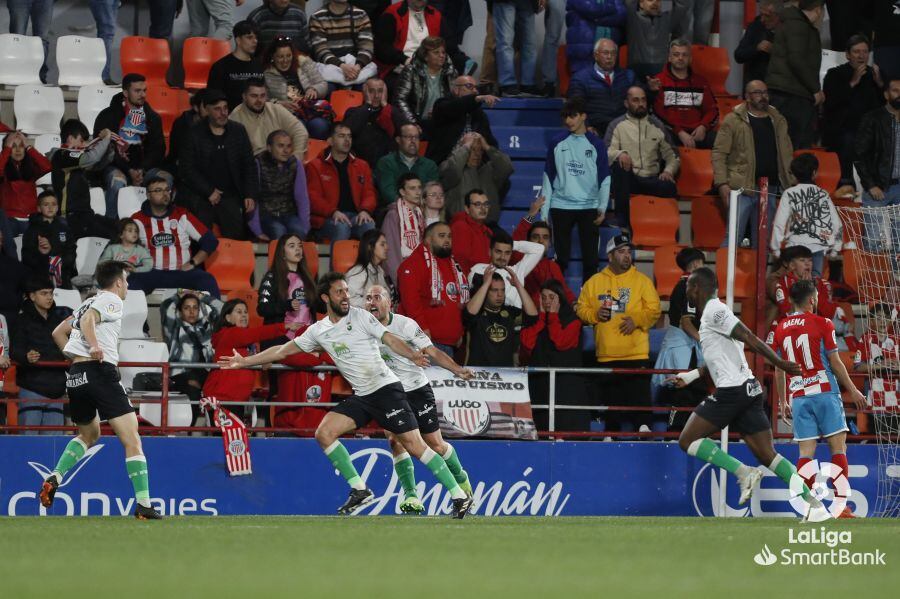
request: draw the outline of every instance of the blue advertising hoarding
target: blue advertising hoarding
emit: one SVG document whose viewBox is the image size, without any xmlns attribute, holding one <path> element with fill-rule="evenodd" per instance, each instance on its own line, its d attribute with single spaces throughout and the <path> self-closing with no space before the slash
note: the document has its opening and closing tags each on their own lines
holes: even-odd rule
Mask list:
<svg viewBox="0 0 900 599">
<path fill-rule="evenodd" d="M 713 516 L 718 508 L 718 479 L 713 468 L 684 454 L 675 443 L 648 443 L 454 441 L 454 445 L 475 487 L 476 515 L 532 515 Z M 221 438 L 152 438 L 142 440 L 150 469 L 150 488 L 155 506 L 165 515 L 314 514 L 332 515 L 347 496 L 347 487 L 312 439 L 251 439 L 253 475 L 231 478 L 226 472 Z M 41 509 L 35 495 L 66 444 L 68 437 L 30 436 L 0 436 L 0 515 L 114 515 L 131 513 L 134 507 L 132 490 L 126 474 L 122 447 L 114 437 L 103 437 L 63 480 L 51 510 Z M 357 469 L 378 498 L 363 514 L 398 514 L 402 493 L 385 440 L 346 440 L 346 445 Z M 747 505 L 737 506 L 738 490 L 734 477 L 729 477 L 726 501 L 731 516 L 795 516 L 786 485 L 766 470 L 759 489 Z M 860 516 L 869 515 L 874 506 L 877 483 L 877 446 L 852 444 L 848 451 L 853 494 L 847 504 Z M 416 466 L 419 494 L 431 515 L 450 513 L 450 497 L 422 464 Z M 729 451 L 748 464 L 756 464 L 744 444 L 732 444 Z M 796 445 L 778 445 L 779 452 L 794 462 L 798 458 Z M 817 458 L 828 460 L 827 446 L 820 446 Z"/>
</svg>

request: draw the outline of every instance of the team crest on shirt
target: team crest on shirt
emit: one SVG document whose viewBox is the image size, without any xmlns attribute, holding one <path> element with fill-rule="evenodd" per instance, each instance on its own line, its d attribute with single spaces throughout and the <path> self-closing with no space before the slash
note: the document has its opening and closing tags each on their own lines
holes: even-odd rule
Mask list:
<svg viewBox="0 0 900 599">
<path fill-rule="evenodd" d="M 322 389 L 320 385 L 312 385 L 307 389 L 306 394 L 306 400 L 309 402 L 317 402 L 321 400 L 322 396 Z"/>
<path fill-rule="evenodd" d="M 350 353 L 349 347 L 345 344 L 340 342 L 336 342 L 331 345 L 336 356 L 340 357 L 340 356 Z"/>
<path fill-rule="evenodd" d="M 109 303 L 106 307 L 106 311 L 111 314 L 115 314 L 121 311 L 121 308 L 119 304 L 113 303 Z"/>
<path fill-rule="evenodd" d="M 508 338 L 508 332 L 507 328 L 494 322 L 485 330 L 490 341 L 494 343 L 502 343 Z"/>
<path fill-rule="evenodd" d="M 173 231 L 177 230 L 178 226 L 178 222 L 174 219 L 170 219 L 168 222 L 168 228 Z"/>
</svg>

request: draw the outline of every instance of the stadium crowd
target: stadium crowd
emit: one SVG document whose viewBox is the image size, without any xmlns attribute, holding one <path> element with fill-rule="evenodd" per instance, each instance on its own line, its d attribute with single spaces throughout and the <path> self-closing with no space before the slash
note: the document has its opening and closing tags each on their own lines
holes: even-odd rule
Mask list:
<svg viewBox="0 0 900 599">
<path fill-rule="evenodd" d="M 862 371 L 873 354 L 895 356 L 892 327 L 860 341 L 832 286 L 851 293 L 840 280 L 841 223 L 832 199 L 860 192 L 862 206 L 900 205 L 900 9 L 888 2 L 829 3 L 833 42 L 849 60 L 819 78 L 824 0 L 764 0 L 733 56 L 744 68 L 744 94 L 725 115 L 707 78 L 692 68 L 692 51 L 710 40 L 714 2 L 675 0 L 667 11 L 659 0 L 493 0 L 480 65 L 461 50 L 462 35 L 472 24 L 469 2 L 329 0 L 308 15 L 303 1 L 265 0 L 246 19 L 233 24 L 233 3 L 186 0 L 192 35 L 232 40 L 234 50 L 211 66 L 206 87 L 193 92 L 190 107 L 167 129 L 147 98 L 150 82 L 139 73 L 125 73 L 118 92 L 89 128 L 74 118 L 61 123 L 61 145 L 43 156 L 22 132 L 6 126 L 0 157 L 0 273 L 0 368 L 16 362 L 20 424 L 63 424 L 63 408 L 43 401 L 64 396 L 63 372 L 37 363 L 63 359 L 49 333 L 68 312 L 54 304 L 54 289 L 91 289 L 93 272 L 76 271 L 76 243 L 83 237 L 110 239 L 100 259 L 131 263 L 130 289 L 176 289 L 158 306 L 170 361 L 210 362 L 235 350 L 248 353 L 301 333 L 322 311 L 314 290 L 318 267 L 304 252 L 305 241 L 330 245 L 333 264 L 342 240 L 359 240 L 358 249 L 345 267 L 353 306 L 366 308 L 365 290 L 375 284 L 391 291 L 395 310 L 416 320 L 437 346 L 466 365 L 651 368 L 651 330 L 661 326 L 661 295 L 668 298 L 668 325 L 655 367 L 693 369 L 701 360 L 697 316 L 685 297 L 685 277 L 707 259 L 703 251 L 682 247 L 675 258 L 683 274 L 673 289 L 660 289 L 636 267 L 630 203 L 634 195 L 676 198 L 684 148 L 711 150 L 714 193 L 726 207 L 732 190 L 743 190 L 738 201 L 738 235 L 744 247 L 769 248 L 776 263 L 766 283 L 769 323 L 786 314 L 791 283 L 812 278 L 820 289 L 819 313 L 832 319 Z M 549 145 L 539 195 L 512 232 L 498 224 L 515 166 L 492 132 L 487 110 L 509 98 L 563 97 L 560 130 Z M 568 374 L 557 377 L 558 404 L 695 406 L 706 394 L 702 380 L 677 390 L 659 375 L 603 376 Z M 270 268 L 257 286 L 258 303 L 235 297 L 207 269 L 223 239 L 270 244 Z M 556 417 L 556 430 L 663 430 L 679 428 L 679 412 L 620 412 L 599 418 L 597 412 L 568 410 Z M 244 402 L 259 382 L 245 371 L 174 370 L 173 387 L 195 401 L 206 395 Z M 269 378 L 269 393 L 286 400 L 330 398 L 332 375 L 294 372 Z M 840 157 L 840 190 L 817 186 L 818 161 L 813 153 L 798 153 L 820 144 Z M 153 3 L 151 36 L 168 38 L 179 2 Z M 279 409 L 275 425 L 315 427 L 321 409 Z M 769 180 L 770 240 L 757 240 L 760 177 Z M 117 1 L 92 0 L 99 35 L 110 46 L 108 29 Z M 583 266 L 580 290 L 567 281 L 576 226 Z M 143 187 L 146 197 L 138 211 L 121 213 L 123 188 Z M 547 403 L 547 375 L 534 374 L 529 387 L 534 404 Z M 9 4 L 13 33 L 27 33 L 28 18 L 20 2 Z M 347 90 L 362 92 L 359 104 L 342 111 L 334 100 Z M 31 14 L 33 34 L 48 38 L 49 15 Z M 534 16 L 544 12 L 544 47 L 537 49 Z M 593 327 L 593 357 L 585 358 L 582 327 Z M 91 188 L 103 189 L 105 211 L 92 209 Z M 569 73 L 558 72 L 557 50 L 564 40 Z M 305 354 L 291 364 L 310 367 L 328 360 Z M 535 411 L 538 429 L 547 429 L 546 412 Z M 601 226 L 616 228 L 601 246 Z M 872 314 L 894 310 L 877 304 Z"/>
</svg>

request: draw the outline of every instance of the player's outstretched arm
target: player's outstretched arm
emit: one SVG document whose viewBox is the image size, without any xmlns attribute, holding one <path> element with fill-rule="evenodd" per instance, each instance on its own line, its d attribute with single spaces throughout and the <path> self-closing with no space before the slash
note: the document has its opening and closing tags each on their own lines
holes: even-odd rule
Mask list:
<svg viewBox="0 0 900 599">
<path fill-rule="evenodd" d="M 235 349 L 232 356 L 223 356 L 218 361 L 219 367 L 225 369 L 238 369 L 253 366 L 279 362 L 287 357 L 302 352 L 293 341 L 289 341 L 284 344 L 271 347 L 257 354 L 249 356 L 242 356 Z"/>
<path fill-rule="evenodd" d="M 449 356 L 445 352 L 432 345 L 423 350 L 431 360 L 435 364 L 449 371 L 459 378 L 465 380 L 469 380 L 474 377 L 474 373 L 470 370 L 459 365 Z"/>
<path fill-rule="evenodd" d="M 420 351 L 414 350 L 397 336 L 389 332 L 385 332 L 382 337 L 381 341 L 397 354 L 408 359 L 420 367 L 424 368 L 430 365 L 428 358 Z"/>
<path fill-rule="evenodd" d="M 61 351 L 63 351 L 68 341 L 69 335 L 71 334 L 73 317 L 69 317 L 64 320 L 56 327 L 52 333 L 52 338 Z"/>
<path fill-rule="evenodd" d="M 833 351 L 828 354 L 829 363 L 836 376 L 839 383 L 844 390 L 848 392 L 857 409 L 866 409 L 866 399 L 850 378 L 845 366 L 841 360 L 837 351 Z"/>
<path fill-rule="evenodd" d="M 739 322 L 731 333 L 731 337 L 742 342 L 753 352 L 760 355 L 774 367 L 779 368 L 792 375 L 798 375 L 802 372 L 800 366 L 792 362 L 782 359 L 767 345 L 750 331 L 744 324 Z"/>
</svg>

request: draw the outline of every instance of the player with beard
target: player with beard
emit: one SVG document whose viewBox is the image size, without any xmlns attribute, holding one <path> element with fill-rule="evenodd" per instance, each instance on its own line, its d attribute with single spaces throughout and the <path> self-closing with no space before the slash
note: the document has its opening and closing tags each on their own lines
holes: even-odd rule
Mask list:
<svg viewBox="0 0 900 599">
<path fill-rule="evenodd" d="M 426 444 L 443 458 L 460 487 L 471 497 L 473 493 L 471 484 L 454 448 L 442 438 L 434 394 L 428 379 L 422 367 L 399 355 L 385 344 L 381 344 L 380 349 L 382 357 L 387 365 L 399 378 L 406 394 L 406 398 L 416 415 L 419 425 L 419 430 Z M 426 354 L 431 361 L 464 380 L 472 379 L 474 374 L 471 370 L 461 367 L 448 355 L 435 347 L 430 339 L 413 319 L 392 312 L 389 292 L 379 285 L 373 285 L 366 292 L 366 309 L 391 333 L 413 348 Z M 417 496 L 414 466 L 409 454 L 396 436 L 388 432 L 387 435 L 394 458 L 394 467 L 406 496 L 400 507 L 401 511 L 408 513 L 422 513 L 426 509 Z"/>
<path fill-rule="evenodd" d="M 303 334 L 283 345 L 270 348 L 256 355 L 242 356 L 235 352 L 233 356 L 218 360 L 221 368 L 236 369 L 282 361 L 289 356 L 302 352 L 325 351 L 330 355 L 338 369 L 354 389 L 354 395 L 338 404 L 325 416 L 315 433 L 316 440 L 331 462 L 351 487 L 349 498 L 338 510 L 339 514 L 351 515 L 375 499 L 375 495 L 364 483 L 353 465 L 350 454 L 338 438 L 364 426 L 373 419 L 388 432 L 393 433 L 410 454 L 422 461 L 452 495 L 452 517 L 462 519 L 471 508 L 472 500 L 460 487 L 443 458 L 426 445 L 419 430 L 415 415 L 405 397 L 404 389 L 398 378 L 381 357 L 380 344 L 387 346 L 391 351 L 418 366 L 427 366 L 430 362 L 421 351 L 412 349 L 403 340 L 391 333 L 371 314 L 361 309 L 350 306 L 348 287 L 343 273 L 329 272 L 320 279 L 317 289 L 317 296 L 327 309 L 327 317 L 307 328 Z"/>
</svg>

